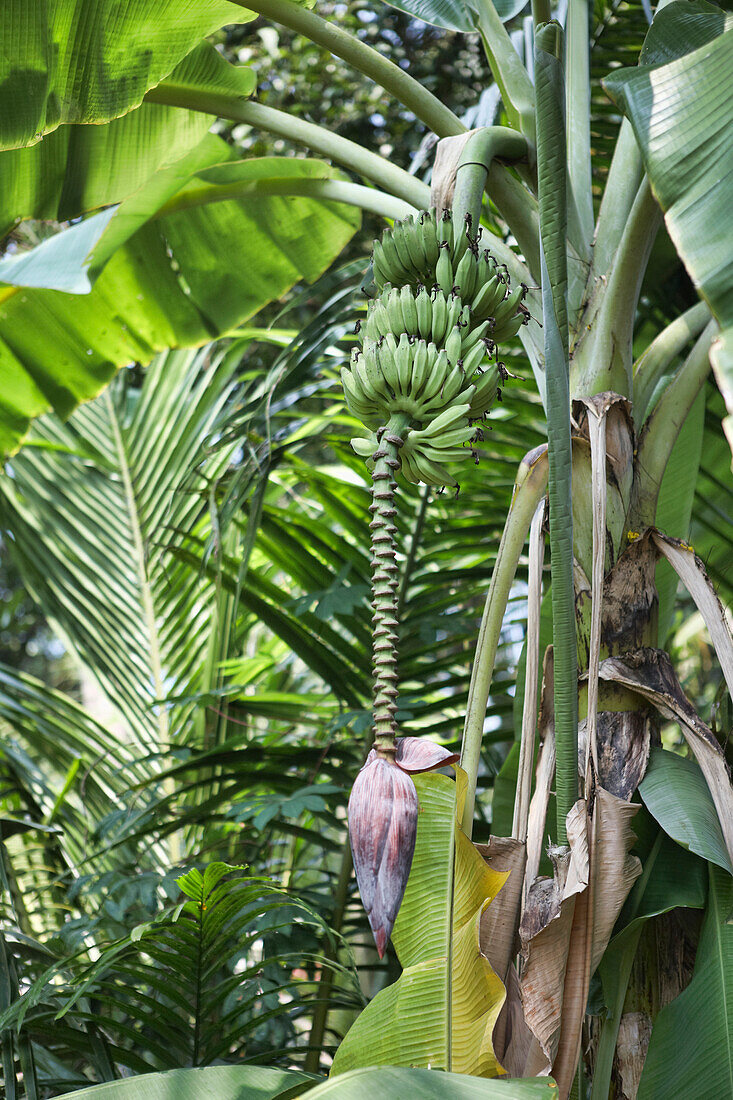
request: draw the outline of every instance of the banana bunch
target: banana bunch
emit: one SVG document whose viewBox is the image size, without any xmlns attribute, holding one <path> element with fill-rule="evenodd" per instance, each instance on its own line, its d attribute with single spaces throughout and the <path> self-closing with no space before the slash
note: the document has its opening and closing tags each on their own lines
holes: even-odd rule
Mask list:
<svg viewBox="0 0 733 1100">
<path fill-rule="evenodd" d="M 449 210 L 437 219 L 435 209 L 406 219 L 385 230 L 380 241 L 373 242 L 373 274 L 380 296 L 372 305 L 382 302 L 382 295 L 395 287 L 401 288 L 398 295 L 409 288 L 419 292 L 426 287 L 424 296 L 417 295 L 413 300 L 426 312 L 425 299 L 440 292 L 445 300 L 456 297 L 469 308 L 473 324 L 489 320 L 492 339 L 498 343 L 516 334 L 527 318 L 519 307 L 526 291 L 521 285 L 510 292 L 508 274 L 487 249 L 480 250 L 481 228 L 472 238 L 470 216 L 460 231 L 456 230 Z M 414 330 L 392 328 L 391 332 Z"/>
<path fill-rule="evenodd" d="M 368 438 L 351 440 L 355 452 L 370 461 L 380 450 L 380 433 L 395 414 L 407 419 L 399 456 L 403 474 L 411 481 L 437 485 L 458 485 L 444 464 L 465 457 L 465 447 L 476 434 L 474 423 L 483 419 L 498 394 L 501 364 L 486 359 L 496 351 L 496 342 L 513 336 L 525 320 L 521 305 L 524 287 L 510 291 L 508 276 L 488 250 L 479 251 L 479 236 L 470 237 L 470 217 L 461 232 L 456 232 L 449 212 L 438 220 L 433 210 L 396 224 L 374 243 L 373 270 L 380 296 L 369 303 L 361 338 L 362 348 L 353 350 L 350 366 L 341 373 L 348 408 L 370 431 Z"/>
</svg>

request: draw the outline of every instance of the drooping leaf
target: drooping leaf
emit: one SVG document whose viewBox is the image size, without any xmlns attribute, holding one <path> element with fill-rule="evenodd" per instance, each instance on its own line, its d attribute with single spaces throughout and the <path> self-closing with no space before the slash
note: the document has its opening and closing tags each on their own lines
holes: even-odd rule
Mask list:
<svg viewBox="0 0 733 1100">
<path fill-rule="evenodd" d="M 733 878 L 717 867 L 709 866 L 708 903 L 697 952 L 693 977 L 689 986 L 659 1013 L 655 1021 L 638 1092 L 639 1100 L 651 1100 L 656 1097 L 688 1094 L 703 1097 L 729 1096 L 733 1085 L 733 926 L 729 920 L 733 897 Z"/>
<path fill-rule="evenodd" d="M 430 24 L 449 30 L 467 33 L 476 33 L 476 13 L 470 0 L 400 0 L 396 2 L 388 0 L 390 5 Z M 494 6 L 501 20 L 505 22 L 517 15 L 527 5 L 527 0 L 494 0 Z"/>
<path fill-rule="evenodd" d="M 659 748 L 653 748 L 645 777 L 638 789 L 646 806 L 668 835 L 684 847 L 733 874 L 733 870 L 709 788 L 699 767 L 695 762 Z"/>
<path fill-rule="evenodd" d="M 246 22 L 254 14 L 222 0 L 205 0 L 183 7 L 174 0 L 56 0 L 30 0 L 19 4 L 13 0 L 0 9 L 0 37 L 4 46 L 0 62 L 0 148 L 11 149 L 33 144 L 62 124 L 105 123 L 140 105 L 146 91 L 168 75 L 202 38 L 229 22 Z"/>
<path fill-rule="evenodd" d="M 491 870 L 459 828 L 457 816 L 466 774 L 457 768 L 457 782 L 438 774 L 415 775 L 420 807 L 417 838 L 410 877 L 391 938 L 404 969 L 402 976 L 392 985 L 379 993 L 355 1022 L 334 1058 L 334 1074 L 363 1066 L 388 1065 L 430 1066 L 489 1077 L 501 1072 L 491 1046 L 493 1028 L 505 996 L 504 987 L 479 949 L 480 917 L 500 889 L 507 876 Z"/>
<path fill-rule="evenodd" d="M 17 221 L 26 218 L 63 221 L 124 199 L 140 188 L 155 172 L 184 155 L 204 138 L 212 120 L 207 114 L 147 102 L 104 125 L 62 125 L 30 147 L 0 152 L 0 236 Z M 186 89 L 244 97 L 251 94 L 255 85 L 255 73 L 246 67 L 230 65 L 212 45 L 202 41 L 173 71 L 167 79 Z"/>
<path fill-rule="evenodd" d="M 643 863 L 643 873 L 632 889 L 617 922 L 616 931 L 599 965 L 599 972 L 607 1014 L 603 1021 L 594 1073 L 599 1090 L 609 1085 L 626 994 L 641 933 L 650 919 L 678 908 L 704 908 L 706 896 L 706 866 L 702 860 L 688 852 L 682 852 L 658 827 L 643 807 L 635 819 L 634 826 L 639 838 L 636 846 Z"/>
<path fill-rule="evenodd" d="M 730 776 L 722 749 L 710 729 L 701 719 L 683 692 L 667 654 L 663 650 L 641 649 L 620 658 L 606 658 L 601 664 L 600 674 L 602 679 L 616 681 L 633 690 L 651 702 L 664 717 L 679 724 L 682 732 L 694 754 L 703 773 L 718 815 L 719 822 L 729 856 L 733 859 L 733 821 L 731 817 L 732 792 Z"/>
<path fill-rule="evenodd" d="M 282 184 L 333 177 L 333 170 L 321 162 L 290 158 L 267 158 L 247 162 L 240 172 L 251 185 L 242 198 L 207 202 L 159 216 L 160 205 L 181 188 L 180 165 L 166 170 L 112 217 L 97 215 L 105 230 L 94 252 L 97 264 L 109 259 L 90 294 L 72 296 L 48 289 L 29 290 L 7 287 L 0 300 L 0 366 L 5 384 L 0 399 L 0 454 L 16 449 L 32 418 L 51 408 L 66 416 L 78 402 L 94 397 L 120 366 L 133 362 L 147 363 L 157 349 L 198 345 L 244 321 L 299 280 L 315 281 L 359 226 L 359 214 L 353 208 L 282 193 Z M 200 168 L 235 156 L 221 140 L 210 135 L 193 154 Z M 47 266 L 40 246 L 32 275 L 35 286 L 58 278 L 55 262 Z M 27 284 L 33 259 L 25 256 L 19 279 Z M 120 245 L 109 258 L 110 240 Z M 66 232 L 79 234 L 85 223 Z"/>
<path fill-rule="evenodd" d="M 725 397 L 729 414 L 733 413 L 733 232 L 728 214 L 733 204 L 733 98 L 725 93 L 733 61 L 733 16 L 704 0 L 678 0 L 658 12 L 649 31 L 638 68 L 615 71 L 604 80 L 604 87 L 630 118 L 652 188 L 664 212 L 667 229 L 697 289 L 707 301 L 723 332 L 710 353 L 718 383 Z"/>
</svg>

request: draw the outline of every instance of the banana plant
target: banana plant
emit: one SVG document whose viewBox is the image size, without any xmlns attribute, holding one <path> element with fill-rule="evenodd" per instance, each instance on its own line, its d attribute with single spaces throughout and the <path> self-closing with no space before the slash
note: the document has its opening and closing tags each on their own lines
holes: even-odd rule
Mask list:
<svg viewBox="0 0 733 1100">
<path fill-rule="evenodd" d="M 59 100 L 55 82 L 42 81 L 22 119 L 7 115 L 6 165 L 15 168 L 19 147 L 63 126 L 84 126 L 161 108 L 157 121 L 219 117 L 265 129 L 338 164 L 363 182 L 342 179 L 328 163 L 296 160 L 296 167 L 242 162 L 207 134 L 178 160 L 157 160 L 150 150 L 136 162 L 138 190 L 88 191 L 122 203 L 3 263 L 0 333 L 10 385 L 3 444 L 15 448 L 32 417 L 51 407 L 63 413 L 98 390 L 118 366 L 169 344 L 192 344 L 229 330 L 297 280 L 316 278 L 356 228 L 355 206 L 391 222 L 372 252 L 373 293 L 358 350 L 342 376 L 347 407 L 368 432 L 353 448 L 371 463 L 375 693 L 374 752 L 354 786 L 352 842 L 359 881 L 382 952 L 392 928 L 404 975 L 375 998 L 338 1054 L 333 1074 L 383 1061 L 488 1075 L 553 1076 L 563 1098 L 592 1065 L 591 1096 L 673 1093 L 685 1051 L 685 1081 L 703 1073 L 708 1096 L 722 1095 L 729 1055 L 726 880 L 711 868 L 705 898 L 683 902 L 706 907 L 694 978 L 660 1013 L 658 990 L 649 1001 L 643 984 L 644 958 L 670 948 L 668 925 L 639 925 L 664 910 L 646 895 L 652 881 L 674 898 L 659 852 L 707 820 L 694 856 L 729 871 L 733 853 L 731 787 L 721 744 L 684 695 L 667 652 L 656 587 L 657 565 L 666 561 L 700 610 L 731 692 L 733 649 L 729 625 L 700 559 L 685 541 L 690 502 L 680 498 L 661 523 L 663 477 L 712 367 L 731 416 L 731 96 L 724 94 L 733 48 L 731 17 L 706 0 L 677 0 L 657 8 L 635 68 L 615 68 L 600 88 L 591 83 L 591 21 L 588 0 L 572 0 L 555 15 L 546 0 L 533 3 L 523 63 L 504 24 L 517 8 L 488 0 L 440 5 L 424 0 L 400 4 L 420 17 L 480 35 L 501 99 L 504 125 L 473 132 L 409 74 L 325 17 L 291 0 L 257 0 L 251 4 L 208 3 L 171 38 L 156 35 L 146 70 L 90 101 Z M 548 442 L 521 461 L 476 643 L 456 784 L 437 774 L 412 782 L 410 772 L 444 765 L 453 756 L 397 738 L 397 485 L 457 486 L 460 462 L 481 449 L 481 425 L 505 373 L 496 346 L 518 334 L 545 408 Z M 305 36 L 381 86 L 440 139 L 431 188 L 354 142 L 247 99 L 252 81 L 208 54 L 196 37 L 253 11 Z M 515 812 L 511 832 L 482 848 L 471 843 L 481 749 L 502 622 L 528 534 L 530 596 Z M 636 328 L 639 304 L 656 240 L 668 233 L 702 300 L 654 330 Z M 660 719 L 677 723 L 695 761 L 693 781 L 677 777 L 678 814 L 644 791 Z M 593 175 L 593 104 L 606 93 L 623 113 L 602 189 Z M 247 236 L 271 219 L 280 231 L 281 270 L 241 301 L 258 242 Z M 705 983 L 714 993 L 715 1027 L 687 1026 L 674 1052 L 682 999 L 695 1004 Z M 233 215 L 245 255 L 205 265 L 204 247 Z M 591 980 L 598 970 L 608 1014 L 580 1058 Z M 541 649 L 544 533 L 549 534 L 551 645 Z M 418 1008 L 425 1045 L 378 1044 L 385 1028 L 409 1030 Z M 425 936 L 418 917 L 437 906 L 449 920 Z M 80 60 L 63 54 L 58 86 L 71 86 Z M 39 214 L 24 194 L 7 219 Z M 655 837 L 646 845 L 636 791 Z M 49 46 L 60 32 L 51 25 L 35 29 Z M 552 875 L 538 873 L 548 840 Z M 616 1042 L 641 1020 L 637 1042 Z M 471 1021 L 482 1030 L 479 1042 L 467 1042 Z M 417 916 L 400 926 L 400 903 Z M 622 980 L 608 963 L 622 956 Z M 48 355 L 59 340 L 66 360 Z"/>
</svg>

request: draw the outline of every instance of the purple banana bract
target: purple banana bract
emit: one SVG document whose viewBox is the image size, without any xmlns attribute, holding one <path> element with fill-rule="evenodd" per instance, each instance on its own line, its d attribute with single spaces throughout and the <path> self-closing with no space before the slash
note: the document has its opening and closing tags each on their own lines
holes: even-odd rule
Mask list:
<svg viewBox="0 0 733 1100">
<path fill-rule="evenodd" d="M 455 763 L 459 756 L 423 738 L 398 738 L 394 764 L 372 750 L 354 783 L 348 805 L 349 833 L 357 882 L 374 936 L 379 956 L 383 956 L 403 898 L 412 862 L 417 831 L 418 797 L 410 773 L 422 772 Z"/>
</svg>

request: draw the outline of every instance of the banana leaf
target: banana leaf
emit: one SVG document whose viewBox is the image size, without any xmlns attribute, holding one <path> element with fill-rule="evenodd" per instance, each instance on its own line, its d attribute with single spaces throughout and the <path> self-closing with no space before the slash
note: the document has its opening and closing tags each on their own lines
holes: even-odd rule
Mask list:
<svg viewBox="0 0 733 1100">
<path fill-rule="evenodd" d="M 196 180 L 196 173 L 222 162 L 236 161 L 236 155 L 221 139 L 209 134 L 187 157 L 157 174 L 112 216 L 108 210 L 43 243 L 35 251 L 3 263 L 0 276 L 8 285 L 0 290 L 0 368 L 4 382 L 0 405 L 0 453 L 10 453 L 18 447 L 33 418 L 51 409 L 66 417 L 78 403 L 96 396 L 120 366 L 135 362 L 146 363 L 162 348 L 197 346 L 236 327 L 302 279 L 311 283 L 326 269 L 357 229 L 361 215 L 353 208 L 287 192 L 311 181 L 338 178 L 338 174 L 323 162 L 292 158 L 265 158 L 243 162 L 238 169 L 243 198 L 234 198 L 215 183 Z M 164 208 L 192 182 L 206 192 L 167 214 Z M 90 293 L 70 294 L 49 287 L 88 288 L 98 274 Z"/>
<path fill-rule="evenodd" d="M 544 1077 L 538 1080 L 522 1080 L 490 1081 L 455 1073 L 438 1073 L 426 1070 L 389 1067 L 355 1070 L 319 1085 L 307 1095 L 315 1100 L 333 1097 L 333 1100 L 371 1100 L 377 1091 L 382 1100 L 402 1100 L 418 1096 L 423 1100 L 530 1100 L 541 1097 L 552 1100 L 558 1096 L 557 1087 L 550 1078 Z"/>
<path fill-rule="evenodd" d="M 678 0 L 656 13 L 637 67 L 614 72 L 603 81 L 607 91 L 631 121 L 654 194 L 663 209 L 668 232 L 695 285 L 721 326 L 721 335 L 712 348 L 711 359 L 729 411 L 726 428 L 733 447 L 733 225 L 729 216 L 733 203 L 733 98 L 730 94 L 730 74 L 733 63 L 733 15 L 704 0 Z"/>
<path fill-rule="evenodd" d="M 307 1075 L 291 1070 L 257 1066 L 223 1066 L 191 1067 L 156 1073 L 136 1075 L 127 1079 L 108 1082 L 68 1094 L 79 1100 L 200 1100 L 205 1096 L 216 1096 L 218 1100 L 240 1100 L 245 1095 L 252 1100 L 293 1100 L 307 1091 L 315 1079 Z"/>
<path fill-rule="evenodd" d="M 155 172 L 182 157 L 205 137 L 212 119 L 204 113 L 147 102 L 104 125 L 63 125 L 32 146 L 0 153 L 0 235 L 4 235 L 15 222 L 27 218 L 64 221 L 91 210 L 120 201 L 137 191 Z M 210 43 L 202 42 L 173 70 L 168 79 L 180 87 L 211 93 L 249 97 L 256 85 L 254 70 L 229 64 Z"/>
<path fill-rule="evenodd" d="M 662 1096 L 722 1097 L 730 1094 L 733 1077 L 733 925 L 729 920 L 733 894 L 733 879 L 725 872 L 709 864 L 710 881 L 707 908 L 696 958 L 693 978 L 689 986 L 659 1013 L 655 1021 L 638 1092 L 639 1100 L 648 1100 Z"/>
<path fill-rule="evenodd" d="M 480 916 L 497 895 L 508 875 L 491 870 L 458 826 L 466 784 L 465 772 L 456 768 L 457 782 L 437 773 L 414 776 L 419 802 L 418 832 L 410 877 L 391 939 L 404 970 L 399 980 L 379 993 L 357 1019 L 335 1055 L 333 1075 L 366 1066 L 395 1065 L 443 1069 L 486 1077 L 502 1074 L 492 1047 L 492 1031 L 505 997 L 504 986 L 479 948 Z"/>
<path fill-rule="evenodd" d="M 83 124 L 107 122 L 140 105 L 147 90 L 167 76 L 201 39 L 229 22 L 245 22 L 255 15 L 224 0 L 199 0 L 194 4 L 181 4 L 175 0 L 24 0 L 21 4 L 13 0 L 0 6 L 0 39 L 4 45 L 0 58 L 0 149 L 12 149 L 34 144 L 62 124 Z"/>
</svg>

